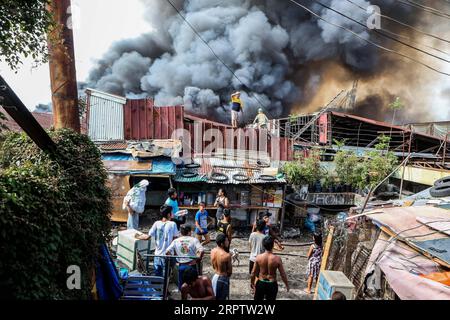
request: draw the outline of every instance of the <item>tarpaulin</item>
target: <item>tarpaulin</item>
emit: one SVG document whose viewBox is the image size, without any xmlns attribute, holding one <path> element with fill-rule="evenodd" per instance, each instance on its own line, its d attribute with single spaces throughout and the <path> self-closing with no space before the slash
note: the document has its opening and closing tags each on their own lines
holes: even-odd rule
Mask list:
<svg viewBox="0 0 450 320">
<path fill-rule="evenodd" d="M 170 158 L 164 157 L 159 157 L 148 159 L 143 159 L 135 158 L 131 155 L 117 154 L 105 154 L 101 156 L 104 164 L 108 171 L 116 174 L 133 175 L 175 175 L 175 165 Z"/>
<path fill-rule="evenodd" d="M 421 254 L 416 252 L 404 243 L 396 240 L 389 242 L 389 236 L 382 232 L 374 247 L 367 267 L 366 274 L 372 273 L 376 268 L 380 268 L 383 272 L 389 285 L 402 300 L 450 300 L 450 287 L 444 285 L 440 283 L 420 276 L 422 274 L 428 274 L 436 272 L 442 272 L 443 270 L 439 265 Z M 376 271 L 373 275 L 377 275 Z"/>
<path fill-rule="evenodd" d="M 107 246 L 105 244 L 101 246 L 100 252 L 100 256 L 97 260 L 96 267 L 96 285 L 98 297 L 101 300 L 117 300 L 121 297 L 123 289 L 120 284 L 118 275 L 113 261 L 109 253 Z"/>
</svg>

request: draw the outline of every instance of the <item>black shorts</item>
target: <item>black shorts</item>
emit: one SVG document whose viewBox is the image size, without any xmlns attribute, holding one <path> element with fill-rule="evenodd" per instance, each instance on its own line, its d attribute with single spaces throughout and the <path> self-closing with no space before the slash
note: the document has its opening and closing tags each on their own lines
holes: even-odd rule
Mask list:
<svg viewBox="0 0 450 320">
<path fill-rule="evenodd" d="M 278 283 L 276 282 L 269 282 L 258 280 L 256 284 L 254 299 L 254 300 L 261 301 L 263 300 L 272 301 L 276 300 L 277 295 L 278 291 Z"/>
</svg>

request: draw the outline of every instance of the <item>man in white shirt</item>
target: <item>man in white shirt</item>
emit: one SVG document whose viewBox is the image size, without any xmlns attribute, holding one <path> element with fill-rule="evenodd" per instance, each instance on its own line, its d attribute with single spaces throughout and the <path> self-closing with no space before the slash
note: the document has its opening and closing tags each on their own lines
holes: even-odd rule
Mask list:
<svg viewBox="0 0 450 320">
<path fill-rule="evenodd" d="M 170 245 L 172 243 L 173 239 L 177 237 L 178 233 L 177 227 L 175 222 L 171 221 L 172 217 L 172 207 L 163 205 L 160 210 L 161 220 L 156 221 L 153 225 L 149 231 L 148 235 L 142 235 L 136 234 L 136 238 L 143 240 L 148 240 L 152 237 L 155 241 L 155 255 L 158 256 L 158 255 L 162 256 L 166 254 L 167 249 Z M 164 276 L 165 259 L 162 257 L 154 257 L 154 272 L 155 276 Z"/>
<path fill-rule="evenodd" d="M 191 236 L 192 232 L 191 226 L 187 225 L 182 225 L 180 229 L 181 236 L 173 241 L 166 251 L 166 255 L 171 255 L 175 254 L 177 257 L 177 261 L 179 265 L 178 270 L 178 286 L 180 290 L 184 282 L 183 273 L 188 269 L 194 269 L 197 273 L 196 267 L 197 263 L 203 258 L 204 253 L 204 249 L 201 244 L 199 240 Z"/>
</svg>

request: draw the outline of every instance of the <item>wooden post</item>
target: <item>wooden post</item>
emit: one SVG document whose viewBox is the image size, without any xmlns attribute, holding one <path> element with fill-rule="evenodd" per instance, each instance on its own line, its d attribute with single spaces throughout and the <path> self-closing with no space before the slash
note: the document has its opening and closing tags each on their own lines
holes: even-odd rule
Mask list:
<svg viewBox="0 0 450 320">
<path fill-rule="evenodd" d="M 404 177 L 407 163 L 407 161 L 405 161 L 402 171 L 402 176 L 400 185 L 399 198 L 400 199 L 402 199 L 402 194 L 404 181 Z M 409 142 L 408 155 L 409 158 L 411 154 L 411 148 L 413 136 L 413 131 L 411 130 Z"/>
<path fill-rule="evenodd" d="M 7 113 L 12 117 L 23 130 L 36 144 L 42 151 L 52 154 L 56 151 L 56 145 L 50 137 L 19 98 L 10 87 L 4 79 L 0 75 L 0 105 L 2 105 Z"/>
<path fill-rule="evenodd" d="M 324 271 L 325 269 L 326 271 L 326 264 L 327 264 L 330 251 L 333 240 L 334 228 L 334 226 L 331 226 L 329 230 L 329 231 L 322 258 L 320 272 Z M 314 296 L 314 300 L 317 300 L 319 283 L 318 281 L 320 277 L 320 273 L 319 272 L 319 277 L 318 277 L 315 289 Z"/>
<path fill-rule="evenodd" d="M 73 33 L 68 24 L 70 17 L 71 0 L 51 0 L 47 7 L 48 11 L 53 15 L 56 25 L 54 29 L 50 31 L 48 37 L 49 57 L 50 77 L 51 83 L 54 126 L 56 129 L 63 128 L 70 128 L 77 132 L 80 132 L 80 122 L 78 100 L 78 94 L 76 78 L 75 59 L 73 40 Z"/>
<path fill-rule="evenodd" d="M 280 236 L 282 237 L 283 232 L 284 228 L 284 223 L 286 207 L 285 199 L 286 193 L 286 184 L 283 188 L 282 209 L 281 215 L 280 228 Z"/>
</svg>

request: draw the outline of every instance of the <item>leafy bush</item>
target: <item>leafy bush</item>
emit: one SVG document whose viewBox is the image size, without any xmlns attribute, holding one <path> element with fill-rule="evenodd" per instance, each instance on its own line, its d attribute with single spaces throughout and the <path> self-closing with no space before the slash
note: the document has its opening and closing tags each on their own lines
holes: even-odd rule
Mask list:
<svg viewBox="0 0 450 320">
<path fill-rule="evenodd" d="M 379 183 L 390 173 L 393 171 L 398 161 L 397 158 L 393 152 L 387 150 L 389 147 L 390 138 L 383 135 L 378 138 L 379 141 L 374 150 L 367 153 L 366 157 L 358 157 L 354 151 L 342 150 L 342 148 L 345 142 L 336 142 L 339 149 L 335 156 L 336 174 L 341 183 L 351 185 L 362 190 L 367 187 L 373 187 Z"/>
<path fill-rule="evenodd" d="M 49 133 L 58 147 L 58 154 L 52 158 L 38 149 L 32 141 L 24 134 L 8 133 L 0 149 L 0 292 L 2 298 L 29 299 L 89 299 L 92 286 L 91 279 L 93 266 L 100 245 L 108 240 L 110 229 L 110 190 L 105 186 L 107 175 L 102 164 L 99 151 L 87 136 L 80 135 L 70 130 L 65 129 Z M 72 265 L 80 266 L 82 278 L 81 290 L 68 290 L 66 284 L 68 276 L 67 268 Z"/>
<path fill-rule="evenodd" d="M 320 155 L 316 152 L 312 152 L 308 157 L 300 157 L 295 161 L 289 162 L 284 165 L 282 170 L 286 175 L 288 180 L 292 185 L 299 186 L 305 184 L 313 184 L 317 181 L 321 179 L 323 175 L 322 170 L 320 164 Z"/>
</svg>

